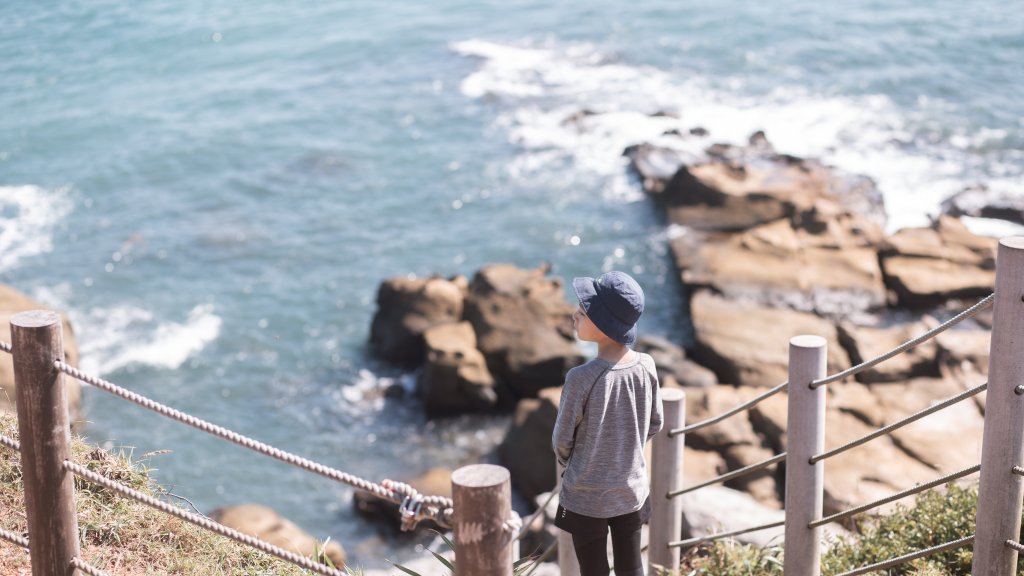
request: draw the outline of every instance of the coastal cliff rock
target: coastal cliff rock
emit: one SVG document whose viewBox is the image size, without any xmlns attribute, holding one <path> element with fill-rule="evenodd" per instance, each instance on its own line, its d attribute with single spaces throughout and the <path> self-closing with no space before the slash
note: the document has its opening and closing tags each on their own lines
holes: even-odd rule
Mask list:
<svg viewBox="0 0 1024 576">
<path fill-rule="evenodd" d="M 459 321 L 462 317 L 464 302 L 464 287 L 456 280 L 448 280 L 438 277 L 422 279 L 396 277 L 384 281 L 378 289 L 377 302 L 378 308 L 371 325 L 370 344 L 376 354 L 383 359 L 407 367 L 415 367 L 422 363 L 425 357 L 423 333 L 432 326 Z"/>
<path fill-rule="evenodd" d="M 547 266 L 527 271 L 505 263 L 484 267 L 473 277 L 466 302 L 465 319 L 472 324 L 477 336 L 479 348 L 486 358 L 491 372 L 516 398 L 535 397 L 541 389 L 561 385 L 566 372 L 584 360 L 575 343 L 572 316 L 575 307 L 566 300 L 561 279 L 547 277 Z"/>
<path fill-rule="evenodd" d="M 510 427 L 498 450 L 502 464 L 510 470 L 512 480 L 518 490 L 527 498 L 533 498 L 542 493 L 553 489 L 557 482 L 556 462 L 551 442 L 562 390 L 561 386 L 540 390 L 538 397 L 519 400 Z"/>
<path fill-rule="evenodd" d="M 721 382 L 743 386 L 768 387 L 780 384 L 788 379 L 788 342 L 794 335 L 811 334 L 824 337 L 828 343 L 828 369 L 830 373 L 849 366 L 849 359 L 839 343 L 837 329 L 832 322 L 809 313 L 786 309 L 766 307 L 740 300 L 728 300 L 707 290 L 699 290 L 693 295 L 690 308 L 695 334 L 694 358 L 714 370 Z"/>
<path fill-rule="evenodd" d="M 885 328 L 858 326 L 848 322 L 839 323 L 839 339 L 850 355 L 851 364 L 858 364 L 881 355 L 926 332 L 933 326 L 934 322 L 919 321 Z M 868 383 L 883 382 L 896 382 L 922 376 L 939 376 L 939 370 L 936 341 L 930 340 L 882 363 L 856 374 L 857 381 Z"/>
<path fill-rule="evenodd" d="M 995 257 L 998 240 L 973 234 L 957 218 L 942 216 L 930 227 L 903 229 L 889 238 L 881 251 L 881 261 L 886 284 L 898 295 L 900 305 L 910 308 L 923 308 L 936 305 L 954 298 L 982 298 L 994 289 L 995 275 Z"/>
<path fill-rule="evenodd" d="M 986 185 L 980 185 L 967 188 L 945 200 L 942 205 L 942 213 L 953 217 L 966 216 L 984 218 L 997 219 L 1024 225 L 1024 200 L 1018 195 L 990 190 Z"/>
<path fill-rule="evenodd" d="M 841 231 L 826 231 L 821 234 L 811 234 L 804 230 L 795 229 L 789 220 L 780 220 L 736 234 L 706 234 L 692 231 L 673 238 L 671 248 L 683 282 L 693 289 L 710 288 L 730 299 L 742 299 L 777 308 L 787 308 L 831 316 L 843 316 L 884 306 L 888 300 L 876 251 L 863 245 L 861 241 L 847 239 Z"/>
<path fill-rule="evenodd" d="M 714 372 L 687 358 L 683 348 L 674 344 L 663 338 L 652 336 L 641 336 L 636 343 L 635 350 L 649 354 L 655 362 L 659 382 L 664 387 L 674 384 L 686 388 L 703 388 L 715 386 L 718 382 Z"/>
<path fill-rule="evenodd" d="M 214 511 L 210 516 L 217 522 L 246 534 L 259 538 L 284 549 L 306 557 L 316 557 L 319 553 L 327 557 L 338 569 L 343 569 L 347 561 L 346 553 L 339 543 L 332 541 L 325 546 L 287 519 L 282 517 L 273 510 L 264 506 L 253 504 L 247 504 L 219 509 Z"/>
<path fill-rule="evenodd" d="M 429 328 L 424 334 L 427 362 L 418 378 L 417 388 L 428 412 L 436 414 L 491 411 L 498 401 L 493 375 L 488 370 L 483 354 L 476 348 L 476 337 L 472 327 L 467 321 L 439 325 Z"/>
<path fill-rule="evenodd" d="M 0 284 L 0 340 L 11 343 L 10 317 L 17 313 L 32 310 L 46 309 L 46 307 L 8 286 Z M 16 392 L 12 359 L 9 354 L 0 353 L 0 413 L 16 413 Z M 70 420 L 73 426 L 80 421 L 81 386 L 78 380 L 68 377 L 63 378 L 66 389 Z M 73 366 L 79 366 L 79 353 L 74 332 L 66 316 L 62 315 L 63 343 L 65 357 L 63 361 Z"/>
</svg>

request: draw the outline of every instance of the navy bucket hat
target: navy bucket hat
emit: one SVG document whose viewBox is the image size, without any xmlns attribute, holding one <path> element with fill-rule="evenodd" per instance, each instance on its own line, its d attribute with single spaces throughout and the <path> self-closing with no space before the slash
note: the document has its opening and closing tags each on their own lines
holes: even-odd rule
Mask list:
<svg viewBox="0 0 1024 576">
<path fill-rule="evenodd" d="M 625 272 L 613 271 L 604 274 L 596 279 L 588 277 L 573 278 L 573 287 L 581 306 L 588 317 L 601 332 L 616 342 L 629 346 L 636 342 L 636 324 L 644 309 L 645 303 L 643 291 L 637 282 Z"/>
</svg>

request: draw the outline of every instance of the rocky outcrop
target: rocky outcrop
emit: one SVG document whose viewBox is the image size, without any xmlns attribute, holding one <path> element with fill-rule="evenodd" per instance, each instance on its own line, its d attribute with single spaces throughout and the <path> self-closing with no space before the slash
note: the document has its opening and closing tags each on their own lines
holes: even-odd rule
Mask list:
<svg viewBox="0 0 1024 576">
<path fill-rule="evenodd" d="M 429 413 L 438 414 L 491 411 L 495 406 L 498 398 L 495 389 L 495 381 L 487 367 L 483 354 L 476 348 L 476 337 L 472 327 L 467 321 L 440 325 L 429 328 L 424 334 L 427 361 L 418 378 L 417 389 Z"/>
<path fill-rule="evenodd" d="M 10 317 L 17 313 L 32 310 L 48 309 L 47 307 L 10 287 L 0 284 L 0 340 L 11 343 Z M 12 359 L 10 355 L 0 352 L 0 413 L 16 413 L 16 392 Z M 63 380 L 66 388 L 70 419 L 73 425 L 81 420 L 80 412 L 81 398 L 81 386 L 78 380 L 66 376 Z M 73 366 L 78 366 L 79 354 L 74 332 L 67 317 L 62 315 L 63 344 L 65 357 L 64 361 Z"/>
<path fill-rule="evenodd" d="M 942 216 L 930 227 L 904 229 L 890 237 L 881 251 L 881 261 L 886 283 L 897 295 L 901 305 L 910 308 L 923 308 L 935 306 L 953 298 L 982 298 L 994 289 L 997 239 L 978 236 L 970 232 L 963 223 L 952 217 Z"/>
<path fill-rule="evenodd" d="M 684 349 L 661 337 L 651 336 L 641 336 L 635 346 L 635 350 L 649 354 L 655 362 L 659 382 L 663 387 L 674 383 L 685 388 L 704 388 L 714 386 L 718 383 L 714 372 L 687 358 Z"/>
<path fill-rule="evenodd" d="M 325 546 L 287 519 L 268 507 L 254 504 L 247 504 L 219 509 L 210 514 L 211 518 L 225 526 L 261 539 L 269 543 L 305 557 L 316 558 L 322 562 L 325 556 L 336 568 L 343 569 L 347 561 L 346 555 L 341 545 L 333 541 L 328 542 Z"/>
<path fill-rule="evenodd" d="M 831 373 L 849 366 L 849 359 L 839 343 L 837 330 L 832 322 L 809 313 L 780 308 L 772 308 L 737 300 L 730 300 L 706 290 L 700 290 L 692 297 L 690 309 L 695 332 L 694 356 L 703 364 L 714 370 L 721 382 L 737 385 L 761 387 L 778 385 L 788 379 L 788 340 L 794 336 L 802 334 L 820 335 L 828 341 L 828 368 Z"/>
<path fill-rule="evenodd" d="M 523 399 L 518 403 L 509 429 L 498 451 L 502 464 L 510 470 L 512 480 L 517 489 L 528 499 L 553 489 L 557 481 L 556 462 L 552 448 L 551 441 L 560 401 L 561 387 L 542 389 L 537 398 Z"/>
<path fill-rule="evenodd" d="M 851 364 L 858 364 L 881 355 L 926 332 L 934 325 L 934 321 L 930 322 L 919 321 L 883 328 L 860 326 L 847 322 L 839 323 L 839 340 L 850 355 Z M 867 383 L 884 382 L 897 382 L 923 376 L 939 376 L 939 371 L 936 341 L 927 341 L 895 357 L 863 371 L 855 376 L 858 381 Z"/>
<path fill-rule="evenodd" d="M 671 246 L 683 283 L 693 288 L 710 288 L 730 299 L 742 299 L 777 308 L 787 308 L 831 316 L 843 316 L 879 308 L 886 304 L 887 298 L 876 251 L 862 244 L 861 239 L 849 239 L 839 231 L 827 231 L 818 235 L 794 228 L 790 220 L 779 220 L 736 234 L 705 234 L 694 232 L 683 234 L 674 239 Z"/>
<path fill-rule="evenodd" d="M 530 270 L 499 264 L 480 269 L 470 284 L 465 316 L 476 332 L 479 348 L 486 358 L 491 372 L 516 398 L 535 397 L 541 389 L 561 385 L 566 372 L 584 360 L 576 347 L 571 316 L 575 307 L 566 301 L 561 279 L 548 277 L 546 266 Z"/>
<path fill-rule="evenodd" d="M 945 200 L 942 205 L 942 213 L 954 217 L 965 216 L 1003 220 L 1019 224 L 1024 224 L 1024 199 L 1018 195 L 990 190 L 986 185 L 978 185 L 967 188 Z"/>
<path fill-rule="evenodd" d="M 464 301 L 465 279 L 448 280 L 438 277 L 422 279 L 398 277 L 386 280 L 379 288 L 377 298 L 378 308 L 371 325 L 370 344 L 376 354 L 386 360 L 407 367 L 419 366 L 425 359 L 423 333 L 432 326 L 459 321 L 462 317 Z"/>
</svg>

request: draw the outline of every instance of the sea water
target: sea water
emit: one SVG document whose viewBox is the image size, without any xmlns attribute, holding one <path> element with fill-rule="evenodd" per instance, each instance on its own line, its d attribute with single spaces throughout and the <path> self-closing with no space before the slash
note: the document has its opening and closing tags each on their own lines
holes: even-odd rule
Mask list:
<svg viewBox="0 0 1024 576">
<path fill-rule="evenodd" d="M 1024 11 L 1004 2 L 824 2 L 488 1 L 117 2 L 5 2 L 0 15 L 0 280 L 71 316 L 85 369 L 164 403 L 290 451 L 375 481 L 490 459 L 508 424 L 507 416 L 470 416 L 428 421 L 415 398 L 385 398 L 383 390 L 416 378 L 372 359 L 366 345 L 378 284 L 392 275 L 471 274 L 488 263 L 507 262 L 529 268 L 548 262 L 563 279 L 620 268 L 638 277 L 649 297 L 641 331 L 687 342 L 686 304 L 666 247 L 672 231 L 626 169 L 622 148 L 644 141 L 697 150 L 715 142 L 741 143 L 761 129 L 780 152 L 811 156 L 874 179 L 886 197 L 890 230 L 926 224 L 945 197 L 974 184 L 1019 195 L 1024 167 Z M 351 489 L 204 435 L 97 391 L 84 390 L 85 434 L 95 441 L 147 457 L 156 480 L 206 513 L 219 506 L 252 502 L 270 505 L 315 535 L 340 541 L 364 567 L 409 558 L 417 540 L 396 538 L 353 513 Z M 700 126 L 707 137 L 664 135 Z"/>
</svg>

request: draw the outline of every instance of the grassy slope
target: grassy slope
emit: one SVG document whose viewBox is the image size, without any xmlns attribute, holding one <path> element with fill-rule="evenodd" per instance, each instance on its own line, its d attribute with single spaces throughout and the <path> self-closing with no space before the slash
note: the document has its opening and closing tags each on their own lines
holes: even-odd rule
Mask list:
<svg viewBox="0 0 1024 576">
<path fill-rule="evenodd" d="M 86 561 L 112 575 L 162 574 L 215 575 L 239 574 L 268 575 L 296 575 L 309 573 L 292 565 L 219 536 L 88 483 L 76 478 L 76 493 L 82 555 Z M 77 463 L 128 486 L 190 510 L 153 483 L 141 461 L 132 462 L 123 455 L 112 455 L 75 437 L 73 441 L 73 458 Z M 0 528 L 19 534 L 27 533 L 19 454 L 0 446 Z M 0 574 L 30 574 L 28 553 L 5 541 L 0 541 Z M 0 416 L 0 434 L 17 440 L 17 426 L 12 417 Z"/>
</svg>

